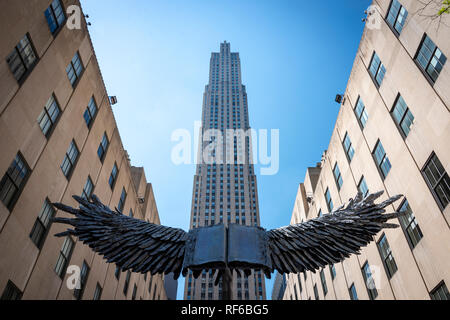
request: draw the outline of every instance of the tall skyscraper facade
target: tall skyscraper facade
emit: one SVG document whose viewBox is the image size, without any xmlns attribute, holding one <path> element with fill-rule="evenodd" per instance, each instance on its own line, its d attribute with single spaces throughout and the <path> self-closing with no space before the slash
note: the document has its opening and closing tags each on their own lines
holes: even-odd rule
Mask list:
<svg viewBox="0 0 450 320">
<path fill-rule="evenodd" d="M 233 223 L 245 225 L 259 226 L 260 222 L 258 203 L 256 178 L 253 165 L 250 160 L 252 159 L 250 130 L 246 88 L 242 83 L 239 53 L 230 51 L 230 43 L 225 42 L 221 44 L 219 53 L 211 53 L 209 84 L 206 86 L 203 102 L 201 137 L 199 145 L 198 163 L 194 179 L 190 227 L 195 228 L 218 224 L 228 225 Z M 265 290 L 264 275 L 259 272 L 254 272 L 249 276 L 234 272 L 232 290 L 234 300 L 252 300 L 265 299 Z M 211 271 L 202 273 L 198 279 L 193 279 L 193 274 L 189 273 L 186 279 L 184 297 L 188 300 L 216 300 L 222 298 L 221 285 L 214 287 L 214 275 Z"/>
</svg>

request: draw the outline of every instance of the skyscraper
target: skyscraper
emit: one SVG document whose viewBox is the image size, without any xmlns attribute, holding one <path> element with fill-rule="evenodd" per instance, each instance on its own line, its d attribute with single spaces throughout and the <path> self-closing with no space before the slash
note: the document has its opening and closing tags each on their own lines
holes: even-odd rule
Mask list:
<svg viewBox="0 0 450 320">
<path fill-rule="evenodd" d="M 251 139 L 246 88 L 242 83 L 239 53 L 230 52 L 230 44 L 225 41 L 221 44 L 219 53 L 211 53 L 209 84 L 206 86 L 203 101 L 201 135 L 197 169 L 194 177 L 190 227 L 195 228 L 218 224 L 237 224 L 259 226 L 260 222 L 258 203 L 256 178 L 252 164 Z M 221 286 L 214 287 L 214 275 L 211 271 L 202 273 L 198 279 L 194 279 L 191 272 L 186 278 L 184 298 L 188 300 L 216 300 L 222 298 Z M 232 289 L 233 299 L 242 300 L 248 300 L 265 299 L 265 287 L 263 274 L 259 272 L 254 272 L 249 276 L 234 272 Z"/>
</svg>

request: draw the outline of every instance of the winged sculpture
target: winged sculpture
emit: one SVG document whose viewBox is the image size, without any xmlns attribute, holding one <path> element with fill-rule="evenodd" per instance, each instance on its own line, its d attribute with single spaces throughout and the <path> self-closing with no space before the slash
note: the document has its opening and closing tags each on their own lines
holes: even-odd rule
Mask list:
<svg viewBox="0 0 450 320">
<path fill-rule="evenodd" d="M 123 271 L 130 270 L 137 273 L 166 274 L 173 273 L 175 280 L 181 275 L 186 276 L 191 269 L 195 279 L 205 270 L 216 270 L 216 285 L 226 271 L 241 270 L 247 275 L 251 275 L 252 270 L 261 271 L 269 278 L 276 269 L 281 274 L 315 271 L 328 265 L 338 263 L 353 254 L 359 254 L 360 250 L 374 240 L 374 236 L 384 228 L 395 228 L 399 225 L 388 223 L 388 220 L 398 218 L 402 213 L 385 214 L 385 208 L 402 197 L 398 195 L 378 204 L 374 203 L 384 192 L 379 192 L 363 197 L 360 193 L 346 205 L 342 206 L 331 213 L 305 222 L 268 231 L 262 228 L 233 224 L 196 228 L 186 232 L 180 229 L 153 224 L 124 215 L 117 210 L 113 211 L 106 206 L 94 195 L 90 201 L 74 196 L 80 207 L 76 209 L 59 203 L 53 204 L 59 209 L 75 216 L 74 218 L 54 217 L 53 222 L 74 226 L 56 237 L 74 236 L 93 250 L 104 257 L 108 263 L 114 263 Z"/>
</svg>

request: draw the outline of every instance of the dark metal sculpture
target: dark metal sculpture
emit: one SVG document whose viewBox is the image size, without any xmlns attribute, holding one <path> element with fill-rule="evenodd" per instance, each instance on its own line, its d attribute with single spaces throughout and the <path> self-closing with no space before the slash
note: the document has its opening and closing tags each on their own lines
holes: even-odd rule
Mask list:
<svg viewBox="0 0 450 320">
<path fill-rule="evenodd" d="M 55 236 L 61 237 L 71 235 L 76 237 L 106 259 L 108 263 L 115 263 L 123 271 L 130 270 L 137 273 L 166 274 L 173 272 L 176 280 L 181 273 L 185 277 L 190 269 L 195 279 L 204 270 L 216 270 L 216 284 L 223 278 L 224 299 L 231 298 L 229 289 L 230 271 L 241 270 L 247 275 L 251 275 L 251 270 L 263 271 L 269 279 L 275 269 L 281 274 L 315 271 L 328 265 L 340 262 L 352 254 L 359 254 L 360 249 L 373 241 L 376 234 L 384 228 L 397 228 L 396 224 L 387 223 L 388 220 L 400 217 L 402 213 L 385 214 L 385 208 L 403 196 L 396 196 L 378 204 L 373 203 L 384 193 L 380 192 L 364 197 L 360 194 L 346 206 L 342 206 L 332 213 L 303 223 L 268 231 L 262 228 L 230 224 L 227 228 L 224 224 L 193 229 L 188 232 L 179 229 L 153 224 L 126 216 L 103 205 L 95 195 L 88 201 L 76 196 L 73 198 L 81 205 L 78 210 L 59 203 L 54 204 L 56 208 L 75 215 L 75 218 L 53 218 L 54 222 L 71 225 L 75 227 Z"/>
</svg>

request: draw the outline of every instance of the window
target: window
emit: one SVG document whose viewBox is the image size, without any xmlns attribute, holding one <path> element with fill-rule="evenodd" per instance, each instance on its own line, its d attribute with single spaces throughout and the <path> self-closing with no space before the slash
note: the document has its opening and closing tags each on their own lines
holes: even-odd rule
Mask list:
<svg viewBox="0 0 450 320">
<path fill-rule="evenodd" d="M 367 114 L 365 106 L 361 98 L 359 96 L 355 109 L 355 113 L 357 117 L 359 123 L 362 129 L 364 129 L 368 120 L 368 114 Z"/>
<path fill-rule="evenodd" d="M 388 242 L 386 236 L 383 234 L 381 238 L 377 244 L 383 263 L 384 266 L 389 279 L 394 275 L 397 270 L 397 266 Z"/>
<path fill-rule="evenodd" d="M 444 282 L 442 281 L 430 294 L 431 299 L 434 300 L 450 300 L 450 295 L 448 290 Z"/>
<path fill-rule="evenodd" d="M 30 171 L 28 166 L 23 158 L 20 153 L 16 155 L 14 160 L 0 182 L 0 198 L 4 205 L 11 211 L 19 197 L 26 183 L 26 181 L 30 173 Z"/>
<path fill-rule="evenodd" d="M 93 183 L 90 177 L 88 175 L 87 181 L 83 189 L 82 194 L 82 198 L 89 201 L 91 198 L 93 191 L 93 187 L 94 189 Z"/>
<path fill-rule="evenodd" d="M 65 239 L 62 247 L 55 268 L 55 272 L 61 277 L 59 278 L 63 278 L 71 255 L 74 244 L 73 240 L 69 237 L 65 237 L 67 238 Z"/>
<path fill-rule="evenodd" d="M 432 192 L 432 193 L 441 209 L 445 209 L 450 201 L 450 180 L 448 175 L 435 153 L 433 153 L 429 160 L 426 164 L 422 172 L 428 185 Z"/>
<path fill-rule="evenodd" d="M 115 273 L 115 277 L 118 281 L 120 278 L 121 270 L 119 266 L 116 266 Z"/>
<path fill-rule="evenodd" d="M 415 217 L 411 208 L 407 200 L 406 199 L 400 207 L 398 211 L 401 212 L 406 212 L 406 215 L 399 217 L 399 221 L 406 236 L 409 244 L 411 248 L 415 247 L 423 237 L 422 231 L 416 221 Z"/>
<path fill-rule="evenodd" d="M 82 267 L 80 275 L 80 289 L 75 289 L 74 291 L 74 295 L 77 300 L 81 300 L 83 295 L 86 284 L 90 269 L 86 262 L 87 261 L 84 261 Z"/>
<path fill-rule="evenodd" d="M 9 66 L 9 67 L 15 78 L 19 83 L 22 83 L 30 72 L 37 62 L 37 57 L 31 42 L 28 34 L 26 34 L 19 42 L 14 49 L 8 56 L 6 60 Z"/>
<path fill-rule="evenodd" d="M 387 176 L 391 168 L 391 164 L 388 157 L 387 156 L 380 140 L 379 139 L 374 150 L 373 155 L 377 165 L 378 169 L 379 169 L 383 179 L 385 179 Z"/>
<path fill-rule="evenodd" d="M 46 199 L 30 234 L 30 237 L 34 244 L 40 249 L 41 249 L 46 237 L 51 224 L 51 219 L 55 216 L 55 211 L 48 199 Z"/>
<path fill-rule="evenodd" d="M 351 300 L 358 300 L 358 298 L 355 286 L 354 285 L 353 283 L 349 289 L 349 293 Z"/>
<path fill-rule="evenodd" d="M 336 162 L 333 172 L 334 176 L 336 184 L 337 184 L 338 190 L 340 190 L 342 186 L 343 182 L 340 170 L 337 163 Z"/>
<path fill-rule="evenodd" d="M 370 73 L 378 88 L 379 87 L 380 87 L 384 78 L 386 71 L 386 70 L 379 57 L 376 52 L 374 52 L 370 65 L 369 69 L 369 73 Z"/>
<path fill-rule="evenodd" d="M 100 300 L 101 298 L 102 292 L 102 288 L 99 283 L 97 283 L 93 298 L 93 300 Z"/>
<path fill-rule="evenodd" d="M 315 300 L 319 300 L 319 293 L 318 295 L 317 283 L 316 285 L 315 283 L 313 288 L 314 292 Z"/>
<path fill-rule="evenodd" d="M 8 301 L 17 300 L 21 300 L 22 296 L 22 292 L 20 290 L 13 282 L 9 280 L 6 286 L 0 299 L 1 300 L 10 300 Z"/>
<path fill-rule="evenodd" d="M 446 57 L 428 36 L 425 33 L 422 43 L 418 52 L 416 56 L 416 61 L 420 67 L 426 74 L 433 83 L 435 83 L 447 59 Z"/>
<path fill-rule="evenodd" d="M 364 278 L 368 294 L 371 300 L 374 300 L 378 295 L 373 277 L 368 262 L 367 262 L 363 265 L 362 270 L 363 278 Z"/>
<path fill-rule="evenodd" d="M 399 95 L 396 102 L 394 107 L 391 113 L 396 123 L 401 131 L 403 137 L 407 137 L 410 131 L 414 121 L 414 117 L 410 111 L 403 98 Z"/>
<path fill-rule="evenodd" d="M 131 271 L 128 271 L 126 276 L 123 292 L 125 296 L 127 295 L 130 279 L 131 275 Z"/>
<path fill-rule="evenodd" d="M 60 0 L 54 0 L 50 6 L 46 9 L 45 14 L 46 19 L 49 27 L 52 34 L 55 34 L 62 26 L 65 21 L 66 18 Z"/>
<path fill-rule="evenodd" d="M 85 121 L 88 128 L 91 128 L 93 121 L 94 120 L 98 110 L 97 106 L 95 102 L 94 97 L 92 97 L 84 114 L 83 117 Z"/>
<path fill-rule="evenodd" d="M 105 132 L 104 135 L 98 149 L 97 153 L 99 158 L 101 162 L 103 162 L 107 151 L 107 149 L 109 145 L 109 141 Z"/>
<path fill-rule="evenodd" d="M 329 212 L 332 212 L 333 208 L 333 204 L 330 193 L 329 189 L 327 188 L 325 195 L 327 205 Z"/>
<path fill-rule="evenodd" d="M 346 132 L 343 143 L 345 154 L 346 152 L 347 159 L 351 162 L 353 158 L 355 152 L 351 141 L 349 136 Z"/>
<path fill-rule="evenodd" d="M 48 139 L 58 119 L 61 112 L 59 107 L 56 101 L 54 96 L 52 95 L 37 120 L 43 134 L 44 134 Z"/>
<path fill-rule="evenodd" d="M 325 297 L 326 295 L 328 291 L 328 290 L 325 277 L 324 271 L 323 268 L 320 272 L 320 277 L 323 291 L 324 295 Z"/>
<path fill-rule="evenodd" d="M 113 190 L 115 183 L 117 179 L 118 170 L 117 165 L 115 162 L 109 179 L 109 184 L 111 188 L 111 190 Z"/>
<path fill-rule="evenodd" d="M 331 275 L 332 280 L 334 280 L 336 276 L 336 272 L 335 267 L 334 265 L 329 265 L 329 267 Z"/>
<path fill-rule="evenodd" d="M 70 146 L 66 153 L 65 157 L 61 166 L 61 168 L 63 172 L 67 179 L 69 179 L 78 158 L 79 152 L 77 147 L 75 143 L 75 141 L 72 141 Z"/>
<path fill-rule="evenodd" d="M 396 0 L 393 0 L 391 3 L 387 18 L 386 19 L 389 25 L 394 28 L 394 29 L 399 36 L 404 26 L 406 19 L 408 15 L 408 11 Z"/>
<path fill-rule="evenodd" d="M 125 189 L 123 188 L 120 199 L 119 198 L 118 209 L 121 213 L 123 211 L 125 202 L 127 195 Z"/>
<path fill-rule="evenodd" d="M 364 196 L 362 197 L 366 197 L 369 192 L 369 190 L 366 182 L 364 176 L 363 176 L 360 181 L 358 185 L 358 191 Z"/>
<path fill-rule="evenodd" d="M 84 69 L 84 68 L 80 59 L 78 51 L 69 64 L 66 69 L 66 72 L 70 81 L 72 85 L 72 87 L 75 87 Z"/>
</svg>

